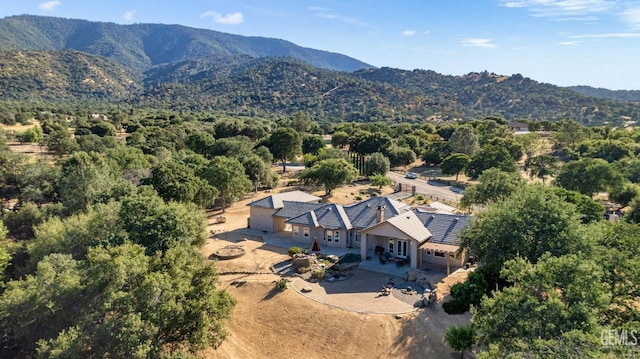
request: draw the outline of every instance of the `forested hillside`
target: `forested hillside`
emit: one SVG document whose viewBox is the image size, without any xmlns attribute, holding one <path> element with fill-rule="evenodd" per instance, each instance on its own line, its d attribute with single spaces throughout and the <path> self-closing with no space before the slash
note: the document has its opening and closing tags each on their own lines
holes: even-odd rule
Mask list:
<svg viewBox="0 0 640 359">
<path fill-rule="evenodd" d="M 457 76 L 444 75 L 428 70 L 403 70 L 383 67 L 378 69 L 343 55 L 303 48 L 282 40 L 241 36 L 175 25 L 144 24 L 126 25 L 37 16 L 13 16 L 0 20 L 0 101 L 41 101 L 80 104 L 84 101 L 186 112 L 225 112 L 245 115 L 286 116 L 302 111 L 322 122 L 354 121 L 359 122 L 423 122 L 456 121 L 498 116 L 511 120 L 554 121 L 570 118 L 587 125 L 619 124 L 640 119 L 640 108 L 629 100 L 635 97 L 631 91 L 623 97 L 600 91 L 586 95 L 569 89 L 542 83 L 518 74 L 510 76 L 483 72 Z M 621 101 L 602 97 L 613 97 L 625 100 Z"/>
<path fill-rule="evenodd" d="M 105 101 L 117 101 L 127 97 L 141 89 L 140 81 L 141 76 L 135 72 L 105 58 L 75 51 L 0 51 L 0 98 L 13 100 L 20 99 L 40 100 L 61 99 L 77 100 L 88 99 L 101 99 Z"/>
<path fill-rule="evenodd" d="M 588 86 L 570 86 L 569 89 L 576 91 L 589 96 L 612 99 L 621 101 L 636 102 L 640 102 L 640 90 L 612 90 L 601 88 L 596 88 Z"/>
<path fill-rule="evenodd" d="M 72 49 L 106 57 L 130 68 L 142 71 L 155 65 L 213 55 L 248 55 L 254 57 L 291 56 L 318 67 L 346 71 L 350 71 L 372 67 L 365 63 L 341 54 L 301 47 L 284 40 L 260 37 L 247 37 L 203 29 L 199 29 L 176 25 L 149 24 L 120 25 L 113 23 L 95 22 L 84 20 L 24 15 L 0 18 L 0 50 L 53 50 Z"/>
</svg>

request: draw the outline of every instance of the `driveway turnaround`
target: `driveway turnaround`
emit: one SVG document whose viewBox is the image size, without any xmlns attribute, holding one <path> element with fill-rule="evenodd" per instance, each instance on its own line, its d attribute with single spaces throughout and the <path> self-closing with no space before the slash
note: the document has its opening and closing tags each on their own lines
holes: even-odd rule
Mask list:
<svg viewBox="0 0 640 359">
<path fill-rule="evenodd" d="M 294 278 L 290 287 L 303 296 L 322 304 L 349 311 L 363 313 L 396 314 L 410 313 L 418 309 L 412 305 L 395 298 L 393 294 L 383 295 L 382 290 L 383 286 L 390 277 L 383 274 L 364 270 L 355 270 L 350 278 L 342 281 L 329 282 L 325 281 L 317 283 L 308 282 L 301 278 Z M 391 277 L 391 281 L 399 285 L 403 280 L 398 277 Z M 415 302 L 421 300 L 421 295 L 415 294 Z"/>
</svg>

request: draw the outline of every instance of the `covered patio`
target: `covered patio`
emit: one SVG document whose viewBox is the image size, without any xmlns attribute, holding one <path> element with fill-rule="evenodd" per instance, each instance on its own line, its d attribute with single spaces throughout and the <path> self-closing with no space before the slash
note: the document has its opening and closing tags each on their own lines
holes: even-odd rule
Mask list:
<svg viewBox="0 0 640 359">
<path fill-rule="evenodd" d="M 419 259 L 418 268 L 422 269 L 426 269 L 432 266 L 441 267 L 446 266 L 446 272 L 449 276 L 452 267 L 459 268 L 463 266 L 464 262 L 464 254 L 458 254 L 459 246 L 427 241 L 420 245 L 419 250 Z"/>
<path fill-rule="evenodd" d="M 431 234 L 424 226 L 413 212 L 407 212 L 397 216 L 381 222 L 360 232 L 362 242 L 360 250 L 362 258 L 371 258 L 375 261 L 376 257 L 380 258 L 380 264 L 387 262 L 401 266 L 407 265 L 412 269 L 418 269 L 418 248 L 431 237 Z"/>
</svg>

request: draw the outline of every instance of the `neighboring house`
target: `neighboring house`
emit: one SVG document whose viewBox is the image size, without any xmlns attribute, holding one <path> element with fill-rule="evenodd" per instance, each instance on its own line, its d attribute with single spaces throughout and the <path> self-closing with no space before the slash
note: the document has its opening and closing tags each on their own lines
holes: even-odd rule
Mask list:
<svg viewBox="0 0 640 359">
<path fill-rule="evenodd" d="M 311 247 L 314 240 L 325 246 L 347 248 L 358 248 L 363 258 L 373 258 L 377 255 L 383 255 L 404 261 L 412 268 L 419 268 L 431 264 L 450 267 L 459 267 L 464 265 L 466 258 L 465 253 L 457 254 L 458 248 L 456 241 L 458 233 L 470 223 L 470 216 L 440 213 L 442 209 L 414 209 L 403 203 L 381 196 L 374 197 L 351 205 L 321 204 L 317 203 L 317 197 L 297 194 L 298 198 L 305 201 L 283 200 L 276 194 L 248 204 L 251 208 L 250 228 L 270 232 L 281 232 L 290 229 L 291 240 Z"/>
<path fill-rule="evenodd" d="M 288 217 L 282 217 L 274 216 L 277 212 L 283 209 L 285 202 L 301 203 L 317 205 L 321 198 L 316 196 L 311 195 L 301 191 L 293 191 L 291 192 L 285 192 L 272 195 L 263 198 L 252 202 L 247 205 L 250 207 L 250 214 L 248 227 L 255 230 L 266 232 L 280 232 L 285 230 L 286 225 L 284 222 Z M 314 207 L 313 206 L 302 208 L 308 211 Z M 305 213 L 303 211 L 297 214 Z"/>
<path fill-rule="evenodd" d="M 529 130 L 528 124 L 520 122 L 510 122 L 507 124 L 507 128 L 515 132 L 528 132 Z"/>
</svg>

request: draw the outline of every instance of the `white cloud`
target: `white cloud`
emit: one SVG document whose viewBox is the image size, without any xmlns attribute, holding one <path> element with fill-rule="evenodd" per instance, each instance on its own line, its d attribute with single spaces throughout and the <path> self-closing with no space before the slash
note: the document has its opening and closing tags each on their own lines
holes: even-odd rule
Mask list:
<svg viewBox="0 0 640 359">
<path fill-rule="evenodd" d="M 412 36 L 416 34 L 416 31 L 414 30 L 404 30 L 402 33 L 402 35 L 407 36 Z"/>
<path fill-rule="evenodd" d="M 613 8 L 616 4 L 617 0 L 500 0 L 499 5 L 510 8 L 525 8 L 529 10 L 533 16 L 540 17 L 561 17 L 565 19 L 577 20 L 572 17 L 588 14 L 602 13 Z"/>
<path fill-rule="evenodd" d="M 235 25 L 239 24 L 244 23 L 243 14 L 240 12 L 229 13 L 225 15 L 216 12 L 210 11 L 206 11 L 200 15 L 201 18 L 205 18 L 210 17 L 213 21 L 217 23 L 231 25 Z"/>
<path fill-rule="evenodd" d="M 624 21 L 632 27 L 635 28 L 640 28 L 640 8 L 630 8 L 622 12 L 621 16 L 623 20 Z"/>
<path fill-rule="evenodd" d="M 565 42 L 561 42 L 558 44 L 565 46 L 575 46 L 583 42 L 579 41 L 563 41 Z"/>
<path fill-rule="evenodd" d="M 640 39 L 640 33 L 603 33 L 601 34 L 587 34 L 570 36 L 570 38 L 578 39 L 587 38 L 597 39 L 604 38 L 623 38 Z"/>
<path fill-rule="evenodd" d="M 135 18 L 134 17 L 136 10 L 128 10 L 122 16 L 125 21 L 131 21 Z"/>
<path fill-rule="evenodd" d="M 480 38 L 467 38 L 465 39 L 464 39 L 460 42 L 462 46 L 469 47 L 494 48 L 498 47 L 497 46 L 491 43 L 492 39 Z"/>
<path fill-rule="evenodd" d="M 48 11 L 52 11 L 61 4 L 61 2 L 56 0 L 52 0 L 54 1 L 49 1 L 41 3 L 38 5 L 38 9 Z"/>
</svg>

